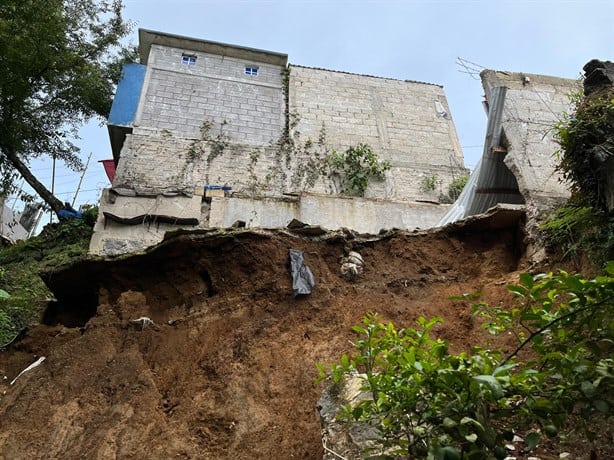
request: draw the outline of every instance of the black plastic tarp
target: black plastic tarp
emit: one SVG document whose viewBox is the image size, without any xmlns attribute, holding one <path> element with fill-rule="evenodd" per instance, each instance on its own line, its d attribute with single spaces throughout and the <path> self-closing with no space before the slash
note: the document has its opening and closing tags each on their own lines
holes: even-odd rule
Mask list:
<svg viewBox="0 0 614 460">
<path fill-rule="evenodd" d="M 295 297 L 299 295 L 307 295 L 311 293 L 313 288 L 315 285 L 315 280 L 313 274 L 307 265 L 305 265 L 303 252 L 298 250 L 290 249 L 289 251 L 291 266 L 293 292 Z"/>
</svg>

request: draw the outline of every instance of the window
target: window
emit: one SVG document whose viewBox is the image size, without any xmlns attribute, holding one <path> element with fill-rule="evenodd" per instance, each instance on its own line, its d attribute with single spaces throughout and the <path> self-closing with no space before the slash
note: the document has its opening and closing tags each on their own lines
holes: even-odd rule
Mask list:
<svg viewBox="0 0 614 460">
<path fill-rule="evenodd" d="M 258 67 L 256 66 L 246 66 L 245 69 L 244 73 L 247 75 L 256 76 L 258 75 Z"/>
<path fill-rule="evenodd" d="M 189 65 L 195 65 L 197 57 L 194 55 L 182 54 L 182 64 Z"/>
</svg>

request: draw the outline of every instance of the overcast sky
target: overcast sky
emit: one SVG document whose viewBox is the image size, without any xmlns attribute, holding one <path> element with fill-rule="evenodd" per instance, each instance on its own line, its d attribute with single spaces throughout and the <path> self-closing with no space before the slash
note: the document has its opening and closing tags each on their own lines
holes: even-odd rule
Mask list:
<svg viewBox="0 0 614 460">
<path fill-rule="evenodd" d="M 473 168 L 481 155 L 486 119 L 481 103 L 483 93 L 480 81 L 468 74 L 456 62 L 459 57 L 486 68 L 548 75 L 579 79 L 584 64 L 591 59 L 614 60 L 614 0 L 309 0 L 125 0 L 125 18 L 136 23 L 131 42 L 137 43 L 137 29 L 142 28 L 279 52 L 288 54 L 290 63 L 378 76 L 421 81 L 443 85 L 464 153 L 466 166 Z M 112 158 L 106 127 L 91 123 L 81 131 L 81 145 L 84 161 L 92 151 L 92 162 L 85 176 L 76 204 L 97 202 L 101 188 L 109 185 L 98 159 Z M 63 201 L 72 201 L 80 176 L 59 167 L 56 176 L 56 192 Z M 46 186 L 51 184 L 51 160 L 32 166 Z"/>
</svg>

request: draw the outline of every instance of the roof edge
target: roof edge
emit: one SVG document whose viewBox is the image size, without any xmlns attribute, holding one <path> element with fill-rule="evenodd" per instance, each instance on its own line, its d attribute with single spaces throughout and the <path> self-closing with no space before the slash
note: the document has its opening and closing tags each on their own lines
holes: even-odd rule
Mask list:
<svg viewBox="0 0 614 460">
<path fill-rule="evenodd" d="M 197 51 L 220 55 L 286 67 L 288 58 L 287 54 L 211 41 L 145 29 L 139 29 L 139 42 L 140 64 L 147 64 L 151 46 L 154 44 L 193 51 Z"/>
<path fill-rule="evenodd" d="M 568 78 L 523 72 L 517 72 L 489 69 L 485 69 L 480 72 L 480 77 L 483 84 L 486 82 L 494 83 L 500 85 L 508 84 L 524 86 L 530 82 L 560 86 L 568 86 L 574 84 L 574 83 L 579 84 L 579 79 Z"/>
<path fill-rule="evenodd" d="M 308 66 L 290 63 L 288 67 L 295 67 L 316 70 L 324 71 L 343 74 L 360 76 L 373 78 L 380 79 L 411 83 L 421 84 L 443 88 L 443 85 L 439 84 L 407 79 L 401 79 L 389 77 L 371 75 L 338 70 L 329 69 L 318 67 Z"/>
</svg>

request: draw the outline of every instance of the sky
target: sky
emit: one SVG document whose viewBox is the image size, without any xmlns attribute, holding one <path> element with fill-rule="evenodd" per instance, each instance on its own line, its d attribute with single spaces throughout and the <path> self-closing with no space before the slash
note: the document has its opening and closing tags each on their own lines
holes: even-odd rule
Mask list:
<svg viewBox="0 0 614 460">
<path fill-rule="evenodd" d="M 124 0 L 124 17 L 135 24 L 129 41 L 136 44 L 138 27 L 190 37 L 286 53 L 289 63 L 378 76 L 435 83 L 443 86 L 464 154 L 466 167 L 474 167 L 481 156 L 487 117 L 482 107 L 483 92 L 479 78 L 457 63 L 459 58 L 469 61 L 473 70 L 483 68 L 549 75 L 575 79 L 581 77 L 583 65 L 591 59 L 614 60 L 614 0 Z M 92 158 L 74 204 L 97 204 L 101 189 L 110 186 L 99 160 L 112 158 L 106 126 L 94 120 L 81 129 L 77 145 L 81 147 L 83 162 L 91 152 Z M 62 201 L 73 202 L 81 175 L 58 165 L 56 169 L 55 192 Z M 42 182 L 51 187 L 52 163 L 48 160 L 32 164 L 32 169 Z"/>
</svg>

